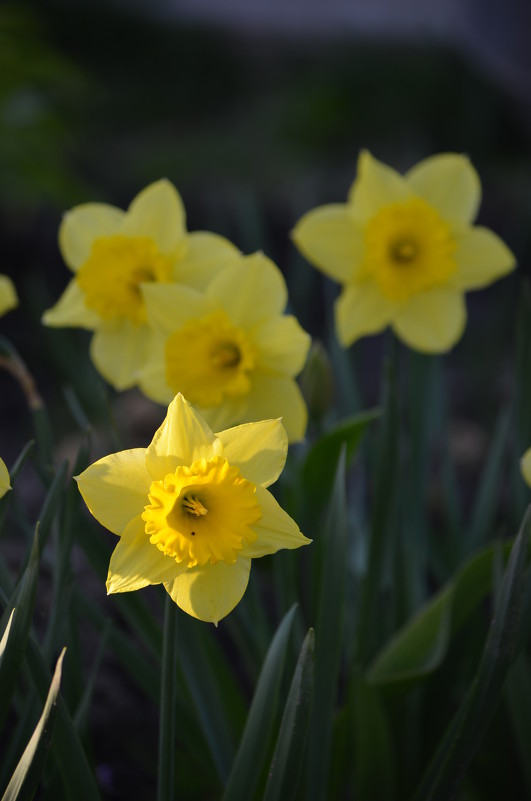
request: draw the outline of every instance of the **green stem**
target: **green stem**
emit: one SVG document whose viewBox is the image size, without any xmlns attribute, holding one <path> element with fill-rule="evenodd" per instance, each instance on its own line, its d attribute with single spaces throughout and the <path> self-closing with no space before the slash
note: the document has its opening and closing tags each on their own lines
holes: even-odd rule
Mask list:
<svg viewBox="0 0 531 801">
<path fill-rule="evenodd" d="M 174 751 L 175 697 L 175 662 L 177 618 L 177 607 L 168 593 L 165 604 L 163 645 L 161 671 L 160 704 L 159 735 L 159 753 L 157 801 L 174 801 L 174 773 L 175 755 Z"/>
</svg>

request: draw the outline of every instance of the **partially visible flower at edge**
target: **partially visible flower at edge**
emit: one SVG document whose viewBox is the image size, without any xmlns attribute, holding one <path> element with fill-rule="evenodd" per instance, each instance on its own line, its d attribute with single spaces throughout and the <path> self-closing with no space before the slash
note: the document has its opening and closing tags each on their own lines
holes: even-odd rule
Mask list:
<svg viewBox="0 0 531 801">
<path fill-rule="evenodd" d="M 358 175 L 349 192 L 347 203 L 326 205 L 310 211 L 299 220 L 292 233 L 295 244 L 309 261 L 344 286 L 335 308 L 336 327 L 339 340 L 346 347 L 361 337 L 379 332 L 389 325 L 407 345 L 422 352 L 442 352 L 452 347 L 462 335 L 466 321 L 465 291 L 484 287 L 514 269 L 515 257 L 498 236 L 486 228 L 472 226 L 480 203 L 481 189 L 478 175 L 467 158 L 457 154 L 439 154 L 420 162 L 403 176 L 363 151 L 358 159 Z"/>
<path fill-rule="evenodd" d="M 19 302 L 15 287 L 11 279 L 6 275 L 0 274 L 0 316 L 17 307 Z"/>
<path fill-rule="evenodd" d="M 0 498 L 2 497 L 11 489 L 9 472 L 3 460 L 0 457 Z"/>
<path fill-rule="evenodd" d="M 531 487 L 531 448 L 529 448 L 524 454 L 521 458 L 520 463 L 520 467 L 522 475 L 527 484 Z"/>
<path fill-rule="evenodd" d="M 283 314 L 287 301 L 287 288 L 281 272 L 264 254 L 259 252 L 249 256 L 240 256 L 229 262 L 202 293 L 185 286 L 142 285 L 148 319 L 152 332 L 149 354 L 140 372 L 139 385 L 146 396 L 166 405 L 179 391 L 187 398 L 213 428 L 218 429 L 244 422 L 281 417 L 291 443 L 304 438 L 307 422 L 307 408 L 295 378 L 304 366 L 310 345 L 310 337 L 301 327 L 294 316 Z"/>
<path fill-rule="evenodd" d="M 43 314 L 43 324 L 56 327 L 74 326 L 95 331 L 91 344 L 91 357 L 99 372 L 118 390 L 126 389 L 135 383 L 137 370 L 144 357 L 147 338 L 146 314 L 140 288 L 143 283 L 167 283 L 178 282 L 202 289 L 222 266 L 225 260 L 239 253 L 237 248 L 221 236 L 208 232 L 187 232 L 185 226 L 185 212 L 180 195 L 168 180 L 160 180 L 148 186 L 135 197 L 126 211 L 101 203 L 89 203 L 78 206 L 65 214 L 59 229 L 59 246 L 66 264 L 75 274 L 57 303 Z"/>
<path fill-rule="evenodd" d="M 190 615 L 215 624 L 232 610 L 242 598 L 248 582 L 252 560 L 283 548 L 294 549 L 310 542 L 278 504 L 267 488 L 278 478 L 284 466 L 287 452 L 287 437 L 279 419 L 246 424 L 214 434 L 180 393 L 168 407 L 167 415 L 147 449 L 137 448 L 106 456 L 87 468 L 77 479 L 80 491 L 90 511 L 98 521 L 120 538 L 111 558 L 107 582 L 108 593 L 132 591 L 161 582 L 176 604 Z"/>
</svg>

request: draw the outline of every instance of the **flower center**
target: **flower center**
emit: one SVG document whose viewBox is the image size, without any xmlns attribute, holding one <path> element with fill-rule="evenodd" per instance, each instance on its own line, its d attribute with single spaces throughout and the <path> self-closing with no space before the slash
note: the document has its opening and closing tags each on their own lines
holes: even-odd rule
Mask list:
<svg viewBox="0 0 531 801">
<path fill-rule="evenodd" d="M 432 287 L 445 284 L 458 267 L 454 258 L 456 245 L 448 225 L 431 206 L 420 198 L 413 198 L 406 201 L 391 204 L 382 208 L 368 223 L 365 234 L 366 254 L 364 266 L 365 275 L 375 280 L 384 295 L 392 300 L 401 301 Z"/>
<path fill-rule="evenodd" d="M 214 406 L 222 403 L 225 397 L 236 398 L 247 394 L 250 389 L 249 373 L 255 368 L 255 351 L 245 332 L 232 324 L 224 312 L 218 311 L 200 319 L 189 321 L 178 331 L 171 334 L 166 343 L 165 351 L 166 371 L 166 381 L 175 393 L 179 391 L 192 403 L 204 407 Z"/>
<path fill-rule="evenodd" d="M 190 567 L 223 561 L 229 564 L 234 563 L 245 544 L 256 541 L 257 535 L 251 526 L 263 516 L 255 495 L 255 485 L 242 477 L 238 468 L 230 465 L 223 457 L 217 456 L 212 459 L 197 459 L 190 467 L 181 466 L 162 480 L 153 482 L 150 487 L 149 502 L 142 515 L 150 542 L 165 554 Z"/>
<path fill-rule="evenodd" d="M 160 253 L 154 241 L 149 237 L 132 237 L 120 235 L 101 237 L 94 240 L 89 258 L 81 267 L 76 276 L 79 287 L 83 292 L 86 306 L 97 312 L 103 320 L 128 319 L 136 326 L 146 321 L 145 306 L 139 285 L 146 282 L 167 282 L 171 280 L 172 262 Z"/>
</svg>

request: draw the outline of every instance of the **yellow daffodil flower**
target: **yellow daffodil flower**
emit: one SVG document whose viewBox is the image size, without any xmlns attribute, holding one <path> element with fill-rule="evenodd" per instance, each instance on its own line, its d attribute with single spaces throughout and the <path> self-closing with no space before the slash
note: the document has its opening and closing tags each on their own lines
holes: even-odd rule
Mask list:
<svg viewBox="0 0 531 801">
<path fill-rule="evenodd" d="M 456 154 L 440 154 L 422 161 L 403 176 L 363 151 L 358 160 L 358 176 L 350 190 L 347 203 L 322 206 L 304 214 L 292 233 L 295 244 L 309 261 L 329 276 L 344 284 L 335 308 L 336 328 L 341 345 L 348 346 L 363 336 L 379 332 L 389 325 L 408 346 L 422 352 L 442 352 L 452 347 L 462 335 L 466 320 L 465 291 L 484 287 L 512 270 L 516 264 L 513 255 L 497 235 L 484 227 L 472 227 L 480 202 L 481 188 L 477 174 L 467 158 Z"/>
<path fill-rule="evenodd" d="M 18 297 L 13 283 L 9 277 L 5 275 L 0 275 L 0 316 L 17 307 L 18 305 Z"/>
<path fill-rule="evenodd" d="M 91 357 L 98 370 L 114 387 L 121 390 L 133 385 L 136 380 L 136 372 L 145 354 L 148 333 L 144 303 L 140 288 L 143 283 L 165 283 L 177 282 L 202 289 L 228 258 L 232 258 L 240 252 L 223 237 L 207 232 L 186 233 L 185 212 L 179 193 L 169 181 L 161 180 L 148 186 L 136 196 L 126 212 L 107 204 L 91 203 L 77 206 L 65 215 L 59 229 L 59 246 L 65 262 L 75 275 L 57 303 L 43 315 L 45 325 L 84 327 L 95 332 L 91 342 Z"/>
<path fill-rule="evenodd" d="M 3 460 L 0 457 L 0 498 L 2 497 L 11 489 L 9 472 Z"/>
<path fill-rule="evenodd" d="M 531 487 L 531 448 L 529 448 L 522 457 L 520 461 L 520 467 L 522 475 L 527 484 Z"/>
<path fill-rule="evenodd" d="M 277 503 L 267 488 L 277 479 L 284 466 L 287 450 L 287 436 L 279 420 L 270 420 L 243 425 L 215 434 L 179 393 L 169 406 L 166 418 L 147 449 L 126 450 L 100 459 L 77 477 L 79 489 L 89 509 L 96 519 L 120 538 L 111 558 L 107 582 L 108 593 L 126 592 L 161 583 L 179 607 L 192 616 L 215 624 L 232 610 L 241 599 L 247 586 L 252 559 L 274 553 L 281 548 L 294 549 L 310 542 Z"/>
<path fill-rule="evenodd" d="M 149 355 L 140 372 L 139 385 L 145 395 L 166 405 L 177 392 L 182 392 L 216 430 L 238 423 L 281 416 L 291 442 L 302 439 L 306 431 L 307 409 L 294 377 L 303 369 L 311 341 L 293 316 L 283 314 L 287 299 L 286 284 L 278 268 L 260 252 L 246 257 L 241 256 L 228 263 L 203 292 L 179 285 L 165 286 L 153 284 L 142 286 L 148 320 L 152 331 Z"/>
</svg>

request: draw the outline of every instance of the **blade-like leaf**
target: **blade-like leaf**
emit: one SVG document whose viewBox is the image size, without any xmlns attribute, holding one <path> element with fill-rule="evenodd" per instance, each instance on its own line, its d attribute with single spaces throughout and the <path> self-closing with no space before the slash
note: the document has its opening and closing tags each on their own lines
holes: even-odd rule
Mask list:
<svg viewBox="0 0 531 801">
<path fill-rule="evenodd" d="M 57 663 L 41 717 L 4 793 L 1 801 L 31 801 L 41 776 L 51 740 L 55 722 L 57 702 L 61 678 L 62 664 L 66 648 L 63 650 Z"/>
<path fill-rule="evenodd" d="M 266 655 L 253 698 L 239 746 L 223 796 L 223 801 L 240 801 L 244 798 L 252 798 L 267 752 L 276 713 L 279 689 L 289 637 L 296 611 L 295 605 L 286 614 L 277 630 Z"/>
<path fill-rule="evenodd" d="M 337 698 L 337 687 L 343 644 L 343 623 L 347 561 L 347 530 L 345 484 L 346 454 L 343 446 L 338 462 L 327 525 L 323 536 L 326 544 L 324 562 L 321 575 L 321 587 L 316 629 L 315 674 L 315 689 L 308 748 L 307 777 L 307 799 L 326 799 L 331 751 L 332 725 Z"/>
<path fill-rule="evenodd" d="M 8 621 L 3 633 L 2 638 L 0 641 L 0 667 L 1 667 L 3 656 L 6 648 L 13 619 L 15 612 L 15 607 L 11 611 Z"/>
<path fill-rule="evenodd" d="M 0 622 L 0 629 L 5 629 L 15 607 L 17 611 L 12 620 L 9 637 L 4 649 L 0 665 L 0 727 L 9 707 L 12 692 L 18 679 L 21 667 L 26 650 L 35 603 L 38 576 L 39 558 L 39 537 L 37 529 L 28 564 L 21 580 L 16 588 Z"/>
<path fill-rule="evenodd" d="M 353 762 L 353 784 L 356 798 L 365 799 L 378 799 L 378 801 L 392 801 L 396 793 L 396 769 L 393 739 L 382 700 L 378 691 L 366 684 L 361 675 L 354 682 L 349 712 L 352 719 L 353 735 L 353 748 L 351 758 Z"/>
<path fill-rule="evenodd" d="M 312 698 L 314 671 L 314 631 L 310 628 L 301 648 L 284 711 L 278 737 L 270 768 L 268 781 L 263 801 L 289 801 L 294 798 L 298 787 L 304 756 L 310 716 Z"/>
<path fill-rule="evenodd" d="M 477 673 L 464 701 L 442 738 L 414 796 L 414 801 L 452 801 L 456 796 L 469 764 L 477 751 L 496 709 L 505 679 L 514 657 L 519 631 L 525 591 L 525 565 L 529 544 L 531 521 L 531 506 L 527 512 L 519 533 L 514 543 L 502 581 L 486 643 Z"/>
<path fill-rule="evenodd" d="M 368 683 L 375 686 L 407 684 L 427 675 L 439 667 L 447 652 L 450 639 L 461 627 L 493 586 L 493 570 L 495 559 L 498 554 L 505 558 L 509 554 L 510 543 L 494 543 L 471 557 L 460 569 L 455 577 L 432 599 L 389 641 L 375 658 L 366 674 Z"/>
</svg>

